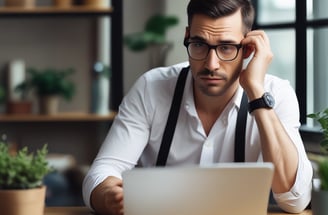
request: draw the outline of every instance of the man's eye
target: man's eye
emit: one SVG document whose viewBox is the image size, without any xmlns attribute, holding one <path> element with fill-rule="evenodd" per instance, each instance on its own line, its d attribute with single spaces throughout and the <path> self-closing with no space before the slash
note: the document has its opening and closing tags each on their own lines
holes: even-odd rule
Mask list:
<svg viewBox="0 0 328 215">
<path fill-rule="evenodd" d="M 220 47 L 219 45 L 219 50 L 222 52 L 226 52 L 233 51 L 235 47 L 230 45 L 221 45 Z"/>
<path fill-rule="evenodd" d="M 192 45 L 196 48 L 200 48 L 205 46 L 205 44 L 201 43 L 192 43 Z"/>
</svg>

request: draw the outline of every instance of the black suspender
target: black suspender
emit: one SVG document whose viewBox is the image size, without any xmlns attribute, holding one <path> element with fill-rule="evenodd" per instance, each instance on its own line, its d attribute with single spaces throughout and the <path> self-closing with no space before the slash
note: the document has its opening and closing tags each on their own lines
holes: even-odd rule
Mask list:
<svg viewBox="0 0 328 215">
<path fill-rule="evenodd" d="M 187 76 L 189 69 L 189 67 L 185 67 L 187 68 L 183 68 L 179 75 L 175 89 L 175 90 L 169 114 L 163 136 L 157 160 L 156 166 L 165 166 L 169 152 L 171 144 L 174 134 L 178 117 L 184 89 L 185 84 Z"/>
<path fill-rule="evenodd" d="M 245 160 L 245 135 L 247 118 L 248 110 L 248 99 L 246 94 L 244 90 L 240 106 L 237 117 L 236 129 L 235 134 L 235 142 L 234 157 L 234 161 L 237 162 L 244 162 Z"/>
<path fill-rule="evenodd" d="M 178 117 L 184 89 L 185 84 L 187 75 L 189 70 L 189 66 L 185 68 L 183 68 L 179 75 L 176 86 L 168 117 L 161 144 L 157 159 L 156 166 L 165 166 L 171 145 L 175 130 Z M 235 135 L 235 151 L 234 162 L 244 162 L 245 158 L 245 135 L 247 115 L 247 110 L 248 102 L 246 93 L 244 91 L 241 103 L 237 118 L 236 132 Z"/>
</svg>

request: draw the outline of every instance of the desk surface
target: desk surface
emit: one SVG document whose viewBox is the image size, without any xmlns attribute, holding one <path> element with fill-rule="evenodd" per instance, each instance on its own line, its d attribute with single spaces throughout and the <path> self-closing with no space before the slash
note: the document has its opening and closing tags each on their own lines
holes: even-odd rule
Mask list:
<svg viewBox="0 0 328 215">
<path fill-rule="evenodd" d="M 92 213 L 85 207 L 47 207 L 46 206 L 44 215 L 91 215 L 94 213 Z M 285 215 L 287 214 L 281 211 L 282 210 L 277 209 L 273 208 L 275 209 L 270 209 L 268 215 Z M 298 215 L 312 215 L 312 214 L 311 210 L 307 210 L 303 212 Z"/>
</svg>

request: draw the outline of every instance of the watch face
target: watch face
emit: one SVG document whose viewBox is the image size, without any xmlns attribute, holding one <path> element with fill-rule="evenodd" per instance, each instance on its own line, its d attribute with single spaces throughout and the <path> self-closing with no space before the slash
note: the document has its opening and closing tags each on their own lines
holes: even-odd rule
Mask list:
<svg viewBox="0 0 328 215">
<path fill-rule="evenodd" d="M 274 106 L 275 102 L 274 98 L 273 97 L 270 93 L 265 93 L 263 96 L 264 100 L 266 104 L 267 106 L 268 104 L 268 107 L 272 108 Z"/>
</svg>

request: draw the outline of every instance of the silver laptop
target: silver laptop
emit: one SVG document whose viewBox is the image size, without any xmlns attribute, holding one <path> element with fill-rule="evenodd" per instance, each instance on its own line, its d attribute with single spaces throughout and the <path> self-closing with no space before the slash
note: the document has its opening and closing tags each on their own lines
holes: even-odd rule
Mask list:
<svg viewBox="0 0 328 215">
<path fill-rule="evenodd" d="M 211 166 L 203 167 L 176 167 L 154 168 L 136 168 L 123 173 L 124 203 L 124 214 L 127 215 L 239 215 L 243 214 L 248 215 L 266 215 L 274 168 L 271 163 L 222 163 Z"/>
</svg>

